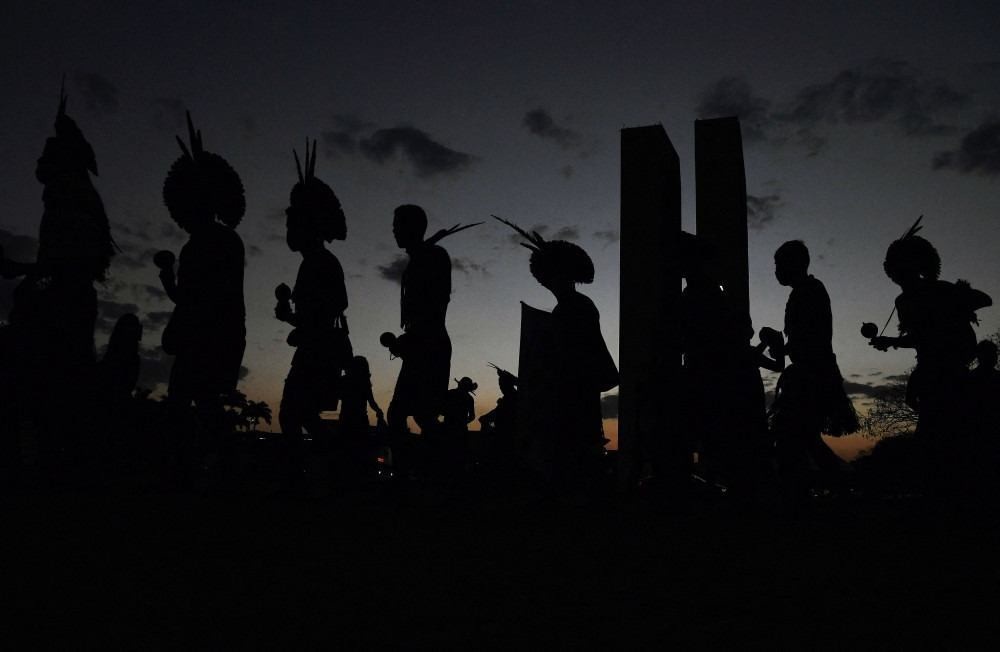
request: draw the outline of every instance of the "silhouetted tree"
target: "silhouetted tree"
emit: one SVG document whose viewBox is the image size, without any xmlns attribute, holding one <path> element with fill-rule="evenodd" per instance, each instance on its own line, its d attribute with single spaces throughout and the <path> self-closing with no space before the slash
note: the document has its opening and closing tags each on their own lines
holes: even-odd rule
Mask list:
<svg viewBox="0 0 1000 652">
<path fill-rule="evenodd" d="M 259 422 L 263 421 L 269 425 L 272 423 L 272 410 L 266 402 L 262 401 L 254 401 L 250 400 L 240 411 L 240 415 L 246 428 L 252 433 L 256 432 Z"/>
<path fill-rule="evenodd" d="M 877 439 L 900 434 L 911 434 L 916 428 L 918 417 L 917 412 L 906 402 L 907 390 L 907 380 L 894 379 L 887 384 L 882 386 L 871 407 L 861 423 L 866 437 Z"/>
</svg>

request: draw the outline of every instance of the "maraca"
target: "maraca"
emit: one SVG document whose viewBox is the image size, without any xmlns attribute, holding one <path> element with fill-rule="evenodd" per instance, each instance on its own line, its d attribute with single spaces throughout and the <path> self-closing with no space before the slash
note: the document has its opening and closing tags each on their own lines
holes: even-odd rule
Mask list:
<svg viewBox="0 0 1000 652">
<path fill-rule="evenodd" d="M 156 266 L 163 271 L 172 270 L 175 260 L 175 256 L 170 250 L 161 250 L 156 253 L 153 258 L 153 261 Z"/>
<path fill-rule="evenodd" d="M 878 336 L 878 326 L 874 323 L 868 322 L 864 322 L 861 327 L 860 331 L 863 337 L 868 339 L 872 339 Z"/>
<path fill-rule="evenodd" d="M 276 299 L 280 302 L 286 302 L 290 301 L 291 295 L 291 290 L 289 286 L 284 283 L 280 283 L 275 289 L 275 295 Z"/>
</svg>

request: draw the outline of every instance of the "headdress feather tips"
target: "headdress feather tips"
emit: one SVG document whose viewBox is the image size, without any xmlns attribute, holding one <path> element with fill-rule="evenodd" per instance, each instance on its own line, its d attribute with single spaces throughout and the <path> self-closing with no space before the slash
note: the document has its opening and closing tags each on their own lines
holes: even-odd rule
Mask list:
<svg viewBox="0 0 1000 652">
<path fill-rule="evenodd" d="M 920 225 L 924 215 L 920 215 L 914 223 L 903 235 L 902 239 L 905 239 L 915 235 L 923 228 Z"/>
<path fill-rule="evenodd" d="M 315 177 L 317 142 L 314 138 L 312 142 L 312 147 L 310 151 L 310 143 L 307 137 L 305 145 L 305 169 L 304 173 L 297 151 L 293 148 L 293 154 L 295 161 L 298 178 L 300 183 L 304 183 L 309 180 Z"/>
<path fill-rule="evenodd" d="M 523 246 L 532 251 L 539 251 L 545 246 L 546 242 L 544 238 L 535 231 L 528 232 L 518 226 L 512 222 L 498 216 L 491 214 L 491 217 L 505 224 L 513 229 L 529 242 L 525 243 L 519 243 Z"/>
<path fill-rule="evenodd" d="M 57 118 L 65 115 L 68 97 L 65 90 L 65 85 L 66 77 L 64 72 L 62 77 L 60 89 L 60 98 L 57 115 Z"/>
<path fill-rule="evenodd" d="M 442 229 L 438 231 L 432 236 L 425 241 L 426 244 L 431 245 L 435 244 L 444 238 L 457 232 L 480 225 L 482 222 L 473 223 L 465 225 L 457 224 L 447 229 Z"/>
</svg>

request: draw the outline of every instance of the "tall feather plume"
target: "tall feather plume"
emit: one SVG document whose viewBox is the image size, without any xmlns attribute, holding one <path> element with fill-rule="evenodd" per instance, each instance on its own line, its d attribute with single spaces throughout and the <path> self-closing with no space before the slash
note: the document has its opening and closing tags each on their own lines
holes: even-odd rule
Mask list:
<svg viewBox="0 0 1000 652">
<path fill-rule="evenodd" d="M 527 243 L 519 243 L 523 246 L 532 251 L 539 251 L 545 246 L 546 242 L 540 234 L 534 231 L 529 233 L 524 230 L 512 222 L 498 216 L 491 214 L 491 217 L 505 224 L 513 229 L 529 242 Z"/>
<path fill-rule="evenodd" d="M 460 231 L 480 225 L 483 222 L 479 222 L 466 225 L 457 224 L 447 229 L 442 229 L 438 231 L 432 236 L 425 241 L 425 244 L 431 245 L 435 244 L 444 238 Z"/>
<path fill-rule="evenodd" d="M 901 239 L 905 239 L 915 235 L 917 233 L 923 228 L 920 225 L 924 215 L 920 215 L 915 222 L 904 234 Z"/>
<path fill-rule="evenodd" d="M 57 114 L 57 118 L 65 115 L 68 98 L 65 89 L 65 85 L 66 77 L 64 72 L 62 77 L 60 91 L 60 98 L 58 110 Z"/>
<path fill-rule="evenodd" d="M 315 139 L 313 140 L 312 153 L 310 158 L 308 150 L 308 138 L 307 141 L 307 159 L 309 159 L 307 166 L 307 171 L 306 173 L 308 178 L 313 178 L 315 175 L 316 162 L 317 142 Z"/>
<path fill-rule="evenodd" d="M 295 161 L 298 178 L 300 183 L 304 183 L 304 179 L 302 167 L 296 150 L 293 147 L 293 154 Z"/>
<path fill-rule="evenodd" d="M 203 152 L 202 139 L 200 130 L 196 130 L 195 128 L 189 111 L 186 111 L 186 116 L 189 134 L 189 139 L 193 155 L 196 158 Z"/>
</svg>

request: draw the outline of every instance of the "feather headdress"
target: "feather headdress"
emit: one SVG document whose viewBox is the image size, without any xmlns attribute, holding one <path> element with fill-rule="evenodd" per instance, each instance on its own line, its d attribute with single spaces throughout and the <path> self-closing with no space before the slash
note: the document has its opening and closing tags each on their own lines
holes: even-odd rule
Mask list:
<svg viewBox="0 0 1000 652">
<path fill-rule="evenodd" d="M 195 129 L 189 111 L 186 115 L 190 148 L 179 136 L 175 138 L 183 154 L 171 165 L 163 189 L 163 199 L 172 217 L 182 228 L 198 221 L 216 219 L 225 225 L 235 229 L 244 215 L 246 206 L 243 186 L 238 174 L 223 157 L 204 149 L 200 130 Z"/>
<path fill-rule="evenodd" d="M 492 214 L 493 218 L 505 224 L 513 229 L 527 241 L 519 243 L 532 252 L 529 269 L 534 278 L 544 285 L 550 280 L 561 279 L 577 283 L 591 283 L 594 279 L 594 265 L 588 254 L 578 245 L 562 240 L 547 241 L 536 231 L 529 232 L 505 219 Z"/>
<path fill-rule="evenodd" d="M 338 198 L 330 186 L 315 176 L 317 149 L 317 143 L 314 139 L 311 146 L 307 138 L 305 145 L 305 163 L 304 168 L 297 151 L 293 149 L 298 181 L 293 187 L 290 194 L 290 207 L 288 213 L 289 220 L 301 219 L 304 226 L 327 242 L 337 238 L 342 239 L 346 234 L 343 212 Z"/>
</svg>

